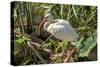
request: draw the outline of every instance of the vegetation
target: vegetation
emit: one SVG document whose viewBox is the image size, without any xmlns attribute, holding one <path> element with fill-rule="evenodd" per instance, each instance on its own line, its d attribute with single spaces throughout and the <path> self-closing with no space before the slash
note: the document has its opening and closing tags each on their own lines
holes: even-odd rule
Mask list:
<svg viewBox="0 0 100 67">
<path fill-rule="evenodd" d="M 10 45 L 13 46 L 14 46 L 14 64 L 17 65 L 37 64 L 41 64 L 46 63 L 44 64 L 55 63 L 60 63 L 73 62 L 88 61 L 92 61 L 97 60 L 97 7 L 95 6 L 90 6 L 76 5 L 62 4 L 44 3 L 20 2 L 16 1 L 18 2 L 13 2 L 14 4 L 14 6 L 12 14 L 12 19 L 14 19 L 14 44 Z M 42 29 L 41 34 L 42 35 L 38 36 L 38 31 L 39 23 L 42 21 L 43 17 L 46 13 L 52 13 L 54 17 L 55 18 L 64 19 L 70 22 L 70 23 L 75 29 L 79 34 L 80 35 L 80 39 L 76 42 L 64 42 L 62 47 L 62 45 L 61 41 L 56 39 L 50 34 L 46 32 L 43 30 Z"/>
</svg>

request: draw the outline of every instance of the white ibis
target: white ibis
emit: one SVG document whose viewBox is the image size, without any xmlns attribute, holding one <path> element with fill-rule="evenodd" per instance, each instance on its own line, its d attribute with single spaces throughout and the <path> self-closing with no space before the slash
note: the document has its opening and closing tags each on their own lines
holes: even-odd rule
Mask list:
<svg viewBox="0 0 100 67">
<path fill-rule="evenodd" d="M 79 37 L 78 33 L 77 33 L 68 21 L 61 19 L 56 19 L 54 20 L 53 16 L 50 14 L 46 14 L 44 17 L 44 18 L 40 24 L 39 31 L 42 29 L 43 26 L 45 30 L 50 33 L 56 38 L 63 41 L 70 41 L 68 42 L 76 41 Z"/>
<path fill-rule="evenodd" d="M 39 29 L 39 33 L 43 26 L 45 30 L 50 33 L 56 38 L 63 41 L 62 43 L 66 41 L 73 42 L 71 41 L 76 41 L 79 37 L 79 35 L 78 34 L 70 24 L 68 21 L 61 19 L 56 19 L 54 20 L 53 16 L 50 14 L 46 14 L 44 17 L 44 18 L 40 24 Z M 62 53 L 63 55 L 65 51 L 64 48 L 64 44 L 62 44 Z"/>
</svg>

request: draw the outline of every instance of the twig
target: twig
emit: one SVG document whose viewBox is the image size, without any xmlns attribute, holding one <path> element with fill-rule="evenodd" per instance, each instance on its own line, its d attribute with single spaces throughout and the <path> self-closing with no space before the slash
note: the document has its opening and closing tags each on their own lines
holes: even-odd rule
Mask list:
<svg viewBox="0 0 100 67">
<path fill-rule="evenodd" d="M 72 51 L 68 51 L 67 56 L 64 61 L 64 63 L 67 62 L 68 62 L 68 61 L 76 49 L 75 47 Z"/>
<path fill-rule="evenodd" d="M 44 59 L 42 57 L 34 47 L 35 46 L 33 46 L 27 41 L 28 46 L 35 52 L 36 56 L 40 59 L 42 63 L 46 63 Z"/>
<path fill-rule="evenodd" d="M 35 46 L 35 47 L 40 48 L 42 46 L 40 44 L 33 42 L 29 42 Z"/>
<path fill-rule="evenodd" d="M 53 35 L 49 35 L 51 36 L 47 38 L 41 45 L 45 44 L 47 40 L 48 41 Z"/>
<path fill-rule="evenodd" d="M 41 45 L 37 43 L 33 42 L 30 42 L 32 45 L 40 50 L 41 50 L 49 54 L 50 56 L 52 53 L 53 52 L 49 49 L 45 48 L 41 48 Z"/>
</svg>

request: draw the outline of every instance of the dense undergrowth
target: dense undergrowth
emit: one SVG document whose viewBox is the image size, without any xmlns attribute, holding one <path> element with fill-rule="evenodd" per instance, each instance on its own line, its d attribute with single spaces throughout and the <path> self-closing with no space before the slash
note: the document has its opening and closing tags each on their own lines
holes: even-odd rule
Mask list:
<svg viewBox="0 0 100 67">
<path fill-rule="evenodd" d="M 41 64 L 46 63 L 44 64 L 51 63 L 61 63 L 72 62 L 87 61 L 91 61 L 97 60 L 97 7 L 95 6 L 88 6 L 78 5 L 62 4 L 44 3 L 20 2 L 12 2 L 14 3 L 14 7 L 12 11 L 12 19 L 14 19 L 14 44 L 10 45 L 13 46 L 14 46 L 14 54 L 13 52 L 14 58 L 14 64 L 17 65 L 37 64 Z M 75 29 L 79 34 L 80 35 L 80 39 L 78 41 L 74 42 L 66 42 L 62 43 L 61 41 L 56 39 L 51 35 L 43 30 L 42 29 L 41 36 L 38 36 L 37 32 L 38 30 L 39 23 L 42 21 L 43 17 L 46 13 L 52 13 L 54 17 L 55 18 L 64 19 L 70 22 L 70 23 Z"/>
</svg>

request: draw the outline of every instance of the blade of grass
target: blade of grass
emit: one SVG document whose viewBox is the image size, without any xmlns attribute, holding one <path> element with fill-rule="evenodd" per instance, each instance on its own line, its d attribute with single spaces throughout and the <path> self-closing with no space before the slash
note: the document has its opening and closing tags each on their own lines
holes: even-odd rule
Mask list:
<svg viewBox="0 0 100 67">
<path fill-rule="evenodd" d="M 75 16 L 78 21 L 78 18 L 75 7 L 74 6 L 73 4 L 72 8 Z"/>
<path fill-rule="evenodd" d="M 32 28 L 33 33 L 34 31 L 34 26 L 32 22 L 32 9 L 31 5 L 32 7 L 31 3 L 27 4 L 29 5 L 28 8 L 29 6 L 29 11 L 30 21 Z"/>
<path fill-rule="evenodd" d="M 61 4 L 61 13 L 60 11 L 61 15 L 61 19 L 63 19 L 63 4 Z"/>
</svg>

